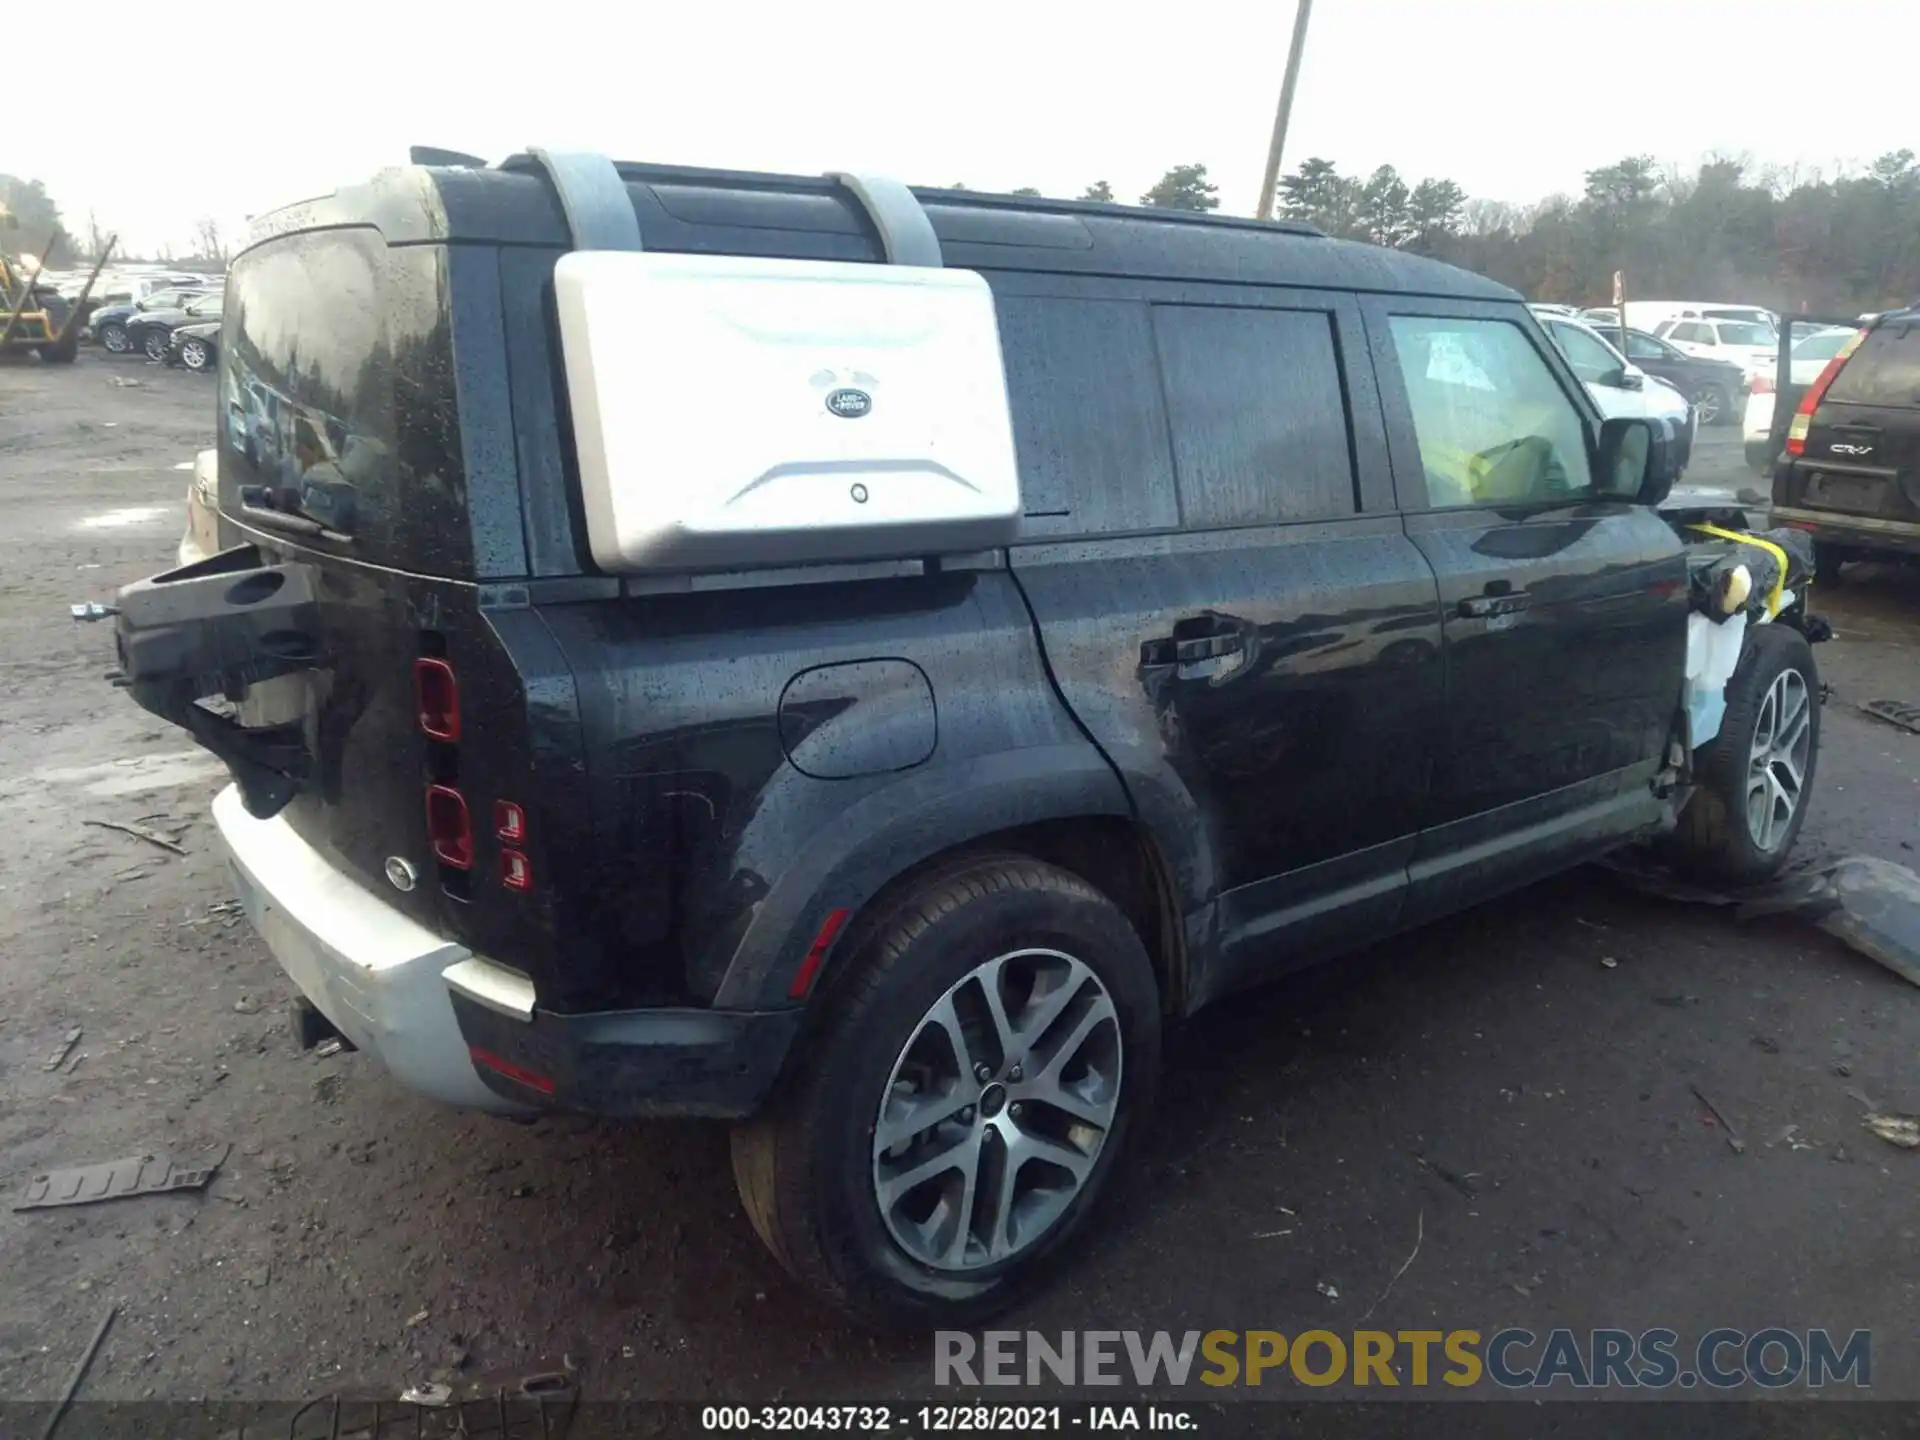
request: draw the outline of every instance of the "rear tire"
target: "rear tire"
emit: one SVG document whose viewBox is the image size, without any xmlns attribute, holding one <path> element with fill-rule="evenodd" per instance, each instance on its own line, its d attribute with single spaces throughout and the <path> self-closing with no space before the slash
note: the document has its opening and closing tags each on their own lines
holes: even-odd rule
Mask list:
<svg viewBox="0 0 1920 1440">
<path fill-rule="evenodd" d="M 205 341 L 196 338 L 187 338 L 179 347 L 177 353 L 180 365 L 189 370 L 198 373 L 208 370 L 212 357 L 210 348 Z"/>
<path fill-rule="evenodd" d="M 64 338 L 56 343 L 37 347 L 37 352 L 43 363 L 54 364 L 71 364 L 77 358 L 78 338 L 77 331 L 71 330 Z"/>
<path fill-rule="evenodd" d="M 149 360 L 159 362 L 166 359 L 170 343 L 170 337 L 168 332 L 155 328 L 148 328 L 142 340 L 143 352 Z"/>
<path fill-rule="evenodd" d="M 122 322 L 114 321 L 106 324 L 96 334 L 103 348 L 112 354 L 120 355 L 130 353 L 132 349 L 132 342 Z"/>
<path fill-rule="evenodd" d="M 1704 426 L 1722 426 L 1733 423 L 1736 418 L 1731 393 L 1723 387 L 1710 384 L 1699 388 L 1694 398 L 1700 424 Z"/>
<path fill-rule="evenodd" d="M 1696 786 L 1667 845 L 1677 866 L 1702 878 L 1737 885 L 1754 885 L 1772 877 L 1784 866 L 1805 818 L 1817 767 L 1821 719 L 1820 686 L 1810 644 L 1799 632 L 1782 623 L 1770 623 L 1752 631 L 1739 664 L 1726 687 L 1726 709 L 1719 735 L 1695 754 Z"/>
<path fill-rule="evenodd" d="M 814 1002 L 824 1013 L 768 1110 L 733 1132 L 733 1164 L 741 1200 L 762 1241 L 794 1276 L 828 1303 L 868 1323 L 891 1327 L 966 1326 L 1014 1302 L 1082 1226 L 1150 1104 L 1159 1062 L 1159 998 L 1150 959 L 1121 911 L 1079 877 L 1026 857 L 980 856 L 923 880 L 873 917 Z M 899 1140 L 875 1144 L 883 1123 Z M 988 983 L 1000 998 L 998 1014 L 987 1003 Z"/>
</svg>

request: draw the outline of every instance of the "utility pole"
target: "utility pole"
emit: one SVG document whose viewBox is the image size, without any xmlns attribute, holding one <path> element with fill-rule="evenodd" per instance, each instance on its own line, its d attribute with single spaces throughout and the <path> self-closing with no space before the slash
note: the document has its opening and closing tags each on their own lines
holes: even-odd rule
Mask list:
<svg viewBox="0 0 1920 1440">
<path fill-rule="evenodd" d="M 1296 0 L 1296 12 L 1289 53 L 1279 98 L 1261 190 L 1257 218 L 1270 219 L 1273 213 L 1280 166 L 1313 0 Z"/>
</svg>

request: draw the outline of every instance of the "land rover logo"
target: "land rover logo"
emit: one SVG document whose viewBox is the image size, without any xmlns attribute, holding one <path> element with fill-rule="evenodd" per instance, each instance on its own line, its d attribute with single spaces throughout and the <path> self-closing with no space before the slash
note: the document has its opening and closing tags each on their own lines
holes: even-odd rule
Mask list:
<svg viewBox="0 0 1920 1440">
<path fill-rule="evenodd" d="M 871 412 L 873 398 L 865 391 L 854 388 L 840 388 L 832 391 L 825 398 L 826 408 L 833 414 L 842 418 L 861 418 Z"/>
<path fill-rule="evenodd" d="M 402 857 L 392 856 L 385 861 L 385 874 L 393 886 L 403 892 L 412 892 L 417 882 L 417 875 L 412 865 Z"/>
</svg>

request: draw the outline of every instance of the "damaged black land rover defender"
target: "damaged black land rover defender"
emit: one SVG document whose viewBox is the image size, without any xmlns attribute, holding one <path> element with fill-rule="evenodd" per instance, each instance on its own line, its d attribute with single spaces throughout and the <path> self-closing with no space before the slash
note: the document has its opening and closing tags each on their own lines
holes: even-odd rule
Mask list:
<svg viewBox="0 0 1920 1440">
<path fill-rule="evenodd" d="M 1004 1303 L 1083 1223 L 1151 1100 L 1163 1024 L 1243 988 L 1643 839 L 1737 880 L 1778 868 L 1803 818 L 1817 754 L 1819 692 L 1798 560 L 1717 510 L 1664 518 L 1672 455 L 1658 422 L 1602 419 L 1515 293 L 1448 266 L 1283 224 L 906 188 L 877 178 L 721 174 L 535 152 L 492 166 L 443 157 L 269 216 L 232 268 L 218 361 L 219 554 L 124 589 L 114 606 L 123 686 L 226 760 L 235 781 L 213 806 L 252 922 L 324 1021 L 411 1086 L 459 1106 L 733 1119 L 737 1181 L 751 1221 L 788 1268 L 830 1301 L 868 1318 L 958 1324 Z"/>
</svg>

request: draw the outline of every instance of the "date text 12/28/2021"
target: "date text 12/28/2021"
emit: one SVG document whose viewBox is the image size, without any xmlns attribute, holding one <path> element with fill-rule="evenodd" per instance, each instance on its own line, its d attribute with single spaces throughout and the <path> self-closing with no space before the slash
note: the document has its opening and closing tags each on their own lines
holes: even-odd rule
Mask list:
<svg viewBox="0 0 1920 1440">
<path fill-rule="evenodd" d="M 701 1413 L 701 1429 L 711 1433 L 779 1433 L 805 1435 L 841 1433 L 885 1433 L 910 1436 L 944 1434 L 1007 1435 L 1026 1433 L 1108 1432 L 1113 1433 L 1195 1433 L 1201 1426 L 1191 1407 L 1117 1404 L 1053 1405 L 1001 1405 L 960 1403 L 894 1407 L 886 1405 L 822 1405 L 704 1406 Z"/>
</svg>

